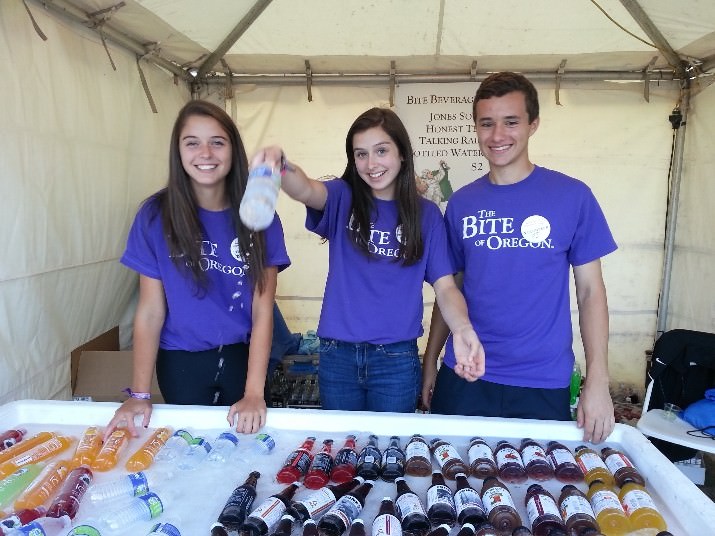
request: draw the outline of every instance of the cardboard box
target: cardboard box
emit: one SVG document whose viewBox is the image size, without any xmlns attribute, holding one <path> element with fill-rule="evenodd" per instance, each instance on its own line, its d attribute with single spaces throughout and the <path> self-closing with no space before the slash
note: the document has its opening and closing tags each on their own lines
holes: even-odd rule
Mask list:
<svg viewBox="0 0 715 536">
<path fill-rule="evenodd" d="M 83 351 L 95 350 L 116 351 L 120 350 L 119 343 L 119 327 L 115 326 L 106 332 L 83 344 L 71 351 L 71 388 L 73 393 L 75 389 L 80 358 Z"/>
<path fill-rule="evenodd" d="M 121 391 L 131 384 L 132 374 L 132 350 L 128 351 L 84 351 L 80 354 L 75 387 L 73 391 L 74 400 L 102 402 L 121 402 L 128 397 Z M 164 403 L 163 398 L 160 393 L 155 372 L 152 379 L 151 393 L 153 403 Z"/>
</svg>

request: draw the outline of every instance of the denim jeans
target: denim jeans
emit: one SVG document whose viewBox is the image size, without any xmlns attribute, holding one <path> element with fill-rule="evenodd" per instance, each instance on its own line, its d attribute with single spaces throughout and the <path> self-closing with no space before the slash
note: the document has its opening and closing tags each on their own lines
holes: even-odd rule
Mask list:
<svg viewBox="0 0 715 536">
<path fill-rule="evenodd" d="M 409 413 L 415 412 L 417 399 L 421 386 L 421 368 L 416 340 L 405 341 L 388 344 L 351 343 L 330 339 L 320 338 L 320 358 L 318 370 L 321 404 L 323 409 L 346 410 L 360 410 Z"/>
</svg>

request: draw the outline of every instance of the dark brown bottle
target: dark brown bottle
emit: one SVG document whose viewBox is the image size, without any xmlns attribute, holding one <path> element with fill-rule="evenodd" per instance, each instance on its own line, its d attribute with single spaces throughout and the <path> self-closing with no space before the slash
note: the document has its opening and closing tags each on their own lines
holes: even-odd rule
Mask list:
<svg viewBox="0 0 715 536">
<path fill-rule="evenodd" d="M 450 532 L 450 526 L 446 524 L 442 524 L 431 530 L 428 534 L 428 536 L 448 536 Z"/>
<path fill-rule="evenodd" d="M 457 534 L 457 536 L 474 536 L 476 530 L 473 524 L 469 523 L 464 523 Z"/>
<path fill-rule="evenodd" d="M 496 478 L 489 477 L 484 480 L 481 495 L 482 501 L 487 512 L 489 522 L 496 528 L 498 533 L 509 534 L 516 527 L 522 524 L 521 519 L 513 501 L 511 494 L 503 483 Z"/>
<path fill-rule="evenodd" d="M 390 497 L 383 497 L 378 513 L 373 522 L 371 536 L 390 536 L 395 534 L 401 532 L 399 519 L 397 515 L 394 503 Z"/>
<path fill-rule="evenodd" d="M 573 483 L 582 482 L 584 478 L 583 472 L 576 461 L 574 456 L 570 450 L 562 444 L 556 441 L 549 441 L 547 445 L 546 453 L 553 466 L 556 479 L 564 483 Z"/>
<path fill-rule="evenodd" d="M 558 528 L 565 531 L 565 527 L 558 506 L 555 500 L 551 494 L 539 484 L 533 484 L 528 487 L 524 502 L 531 527 L 534 536 L 548 536 L 555 533 Z"/>
<path fill-rule="evenodd" d="M 256 486 L 261 474 L 257 471 L 253 471 L 248 476 L 243 484 L 235 489 L 229 497 L 218 517 L 218 522 L 229 530 L 237 530 L 245 520 L 246 516 L 251 509 L 256 495 Z"/>
<path fill-rule="evenodd" d="M 294 513 L 289 510 L 281 517 L 273 533 L 273 536 L 290 536 L 292 532 L 293 525 L 296 520 Z"/>
<path fill-rule="evenodd" d="M 271 496 L 266 499 L 255 509 L 250 513 L 241 526 L 240 532 L 249 534 L 252 536 L 263 536 L 277 524 L 289 506 L 292 499 L 296 491 L 301 485 L 299 482 L 294 482 L 285 488 L 280 492 Z"/>
<path fill-rule="evenodd" d="M 500 534 L 497 530 L 491 523 L 487 522 L 483 522 L 475 527 L 476 533 L 475 531 L 475 536 L 500 536 Z"/>
<path fill-rule="evenodd" d="M 530 529 L 522 525 L 514 529 L 513 533 L 512 531 L 512 536 L 532 536 L 532 533 Z"/>
<path fill-rule="evenodd" d="M 370 435 L 368 442 L 361 452 L 358 458 L 357 469 L 357 474 L 367 480 L 376 480 L 379 478 L 381 471 L 381 467 L 382 455 L 378 447 L 378 437 L 375 435 Z"/>
<path fill-rule="evenodd" d="M 326 486 L 311 493 L 303 499 L 291 502 L 291 508 L 297 513 L 299 521 L 304 521 L 310 518 L 317 519 L 334 505 L 336 501 L 359 485 L 365 481 L 362 477 L 356 476 L 353 480 L 339 484 Z"/>
<path fill-rule="evenodd" d="M 558 502 L 560 512 L 565 524 L 567 532 L 574 534 L 582 535 L 586 529 L 594 529 L 596 533 L 600 530 L 595 518 L 595 514 L 586 495 L 572 484 L 568 484 L 562 487 Z"/>
<path fill-rule="evenodd" d="M 335 457 L 333 467 L 331 473 L 331 478 L 334 482 L 339 484 L 351 481 L 357 473 L 358 454 L 355 449 L 356 445 L 356 436 L 351 434 L 346 436 L 345 442 L 343 446 L 337 453 Z"/>
<path fill-rule="evenodd" d="M 302 536 L 319 536 L 319 532 L 315 520 L 309 518 L 303 522 Z"/>
<path fill-rule="evenodd" d="M 431 474 L 432 470 L 432 466 L 429 446 L 423 437 L 418 434 L 414 434 L 408 442 L 405 448 L 406 459 L 405 464 L 405 474 L 413 476 L 427 476 Z"/>
<path fill-rule="evenodd" d="M 475 527 L 480 523 L 487 521 L 487 514 L 479 494 L 475 489 L 470 486 L 467 476 L 463 473 L 457 473 L 456 478 L 457 489 L 454 494 L 454 502 L 457 515 L 457 521 L 461 524 L 470 524 Z"/>
<path fill-rule="evenodd" d="M 454 480 L 457 473 L 467 473 L 469 469 L 462 459 L 454 446 L 448 442 L 439 438 L 434 438 L 430 443 L 430 449 L 434 457 L 437 461 L 445 478 Z"/>
<path fill-rule="evenodd" d="M 498 470 L 491 447 L 487 444 L 485 440 L 479 437 L 471 437 L 469 446 L 468 457 L 471 474 L 476 477 L 483 480 L 489 477 L 497 477 Z"/>
<path fill-rule="evenodd" d="M 456 510 L 451 489 L 445 483 L 444 477 L 440 471 L 436 470 L 432 474 L 432 484 L 427 491 L 427 515 L 432 526 L 446 524 L 451 527 L 456 521 Z"/>
<path fill-rule="evenodd" d="M 382 463 L 381 478 L 386 481 L 393 482 L 395 478 L 404 476 L 405 472 L 405 454 L 400 446 L 400 438 L 397 436 L 391 436 L 388 447 L 384 450 L 382 458 Z"/>
<path fill-rule="evenodd" d="M 516 448 L 512 444 L 505 440 L 501 440 L 496 445 L 494 452 L 495 457 L 498 468 L 499 477 L 502 481 L 510 483 L 524 483 L 528 478 L 521 456 Z"/>
<path fill-rule="evenodd" d="M 361 518 L 355 518 L 352 523 L 349 532 L 349 536 L 365 536 L 366 534 L 364 524 L 364 520 Z"/>
<path fill-rule="evenodd" d="M 645 480 L 627 456 L 622 452 L 611 447 L 604 447 L 601 451 L 601 456 L 609 470 L 613 474 L 616 484 L 621 488 L 629 480 L 644 486 Z"/>
<path fill-rule="evenodd" d="M 374 485 L 374 481 L 370 480 L 366 481 L 349 493 L 340 498 L 326 513 L 321 519 L 318 524 L 319 531 L 328 536 L 339 536 L 347 530 L 359 516 L 365 503 L 366 497 Z"/>
<path fill-rule="evenodd" d="M 325 439 L 321 450 L 315 454 L 304 479 L 305 487 L 309 489 L 319 489 L 324 486 L 329 482 L 333 463 L 333 459 L 331 453 L 333 443 L 333 439 Z"/>
<path fill-rule="evenodd" d="M 521 443 L 520 450 L 520 454 L 528 476 L 537 481 L 546 481 L 554 478 L 554 468 L 546 455 L 545 451 L 538 442 L 530 438 L 524 438 Z"/>
<path fill-rule="evenodd" d="M 423 536 L 430 530 L 430 523 L 423 506 L 418 496 L 411 490 L 404 477 L 400 477 L 395 480 L 397 491 L 397 496 L 395 500 L 396 509 L 402 526 L 403 531 L 408 532 L 416 536 Z"/>
</svg>

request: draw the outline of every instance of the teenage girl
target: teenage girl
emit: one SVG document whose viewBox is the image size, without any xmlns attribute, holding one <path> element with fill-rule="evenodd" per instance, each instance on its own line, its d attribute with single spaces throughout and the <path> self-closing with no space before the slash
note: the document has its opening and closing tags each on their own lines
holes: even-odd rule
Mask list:
<svg viewBox="0 0 715 536">
<path fill-rule="evenodd" d="M 483 350 L 467 316 L 466 302 L 455 284 L 442 215 L 436 204 L 418 197 L 409 135 L 399 117 L 389 109 L 373 108 L 360 115 L 351 126 L 346 137 L 347 166 L 341 177 L 322 182 L 311 179 L 297 166 L 287 162 L 280 147 L 263 148 L 252 160 L 252 165 L 282 163 L 282 188 L 287 194 L 307 206 L 306 227 L 329 242 L 329 269 L 318 330 L 320 340 L 319 385 L 321 404 L 324 409 L 414 412 L 421 387 L 421 370 L 416 339 L 422 335 L 423 300 L 422 289 L 424 280 L 433 286 L 440 309 L 446 308 L 449 325 L 459 348 L 459 372 L 472 381 L 484 372 Z"/>
<path fill-rule="evenodd" d="M 106 429 L 105 439 L 116 426 L 126 426 L 135 437 L 134 417 L 141 414 L 143 427 L 148 427 L 152 410 L 149 392 L 155 366 L 162 396 L 168 404 L 230 405 L 227 420 L 238 432 L 253 433 L 264 424 L 266 412 L 265 391 L 277 273 L 289 265 L 281 223 L 277 216 L 264 232 L 250 232 L 240 221 L 238 211 L 248 175 L 247 159 L 242 140 L 232 119 L 218 106 L 199 100 L 187 103 L 179 113 L 172 131 L 169 154 L 169 177 L 167 186 L 144 201 L 134 221 L 121 262 L 139 273 L 140 294 L 134 321 L 133 377 L 128 398 L 116 412 Z"/>
</svg>

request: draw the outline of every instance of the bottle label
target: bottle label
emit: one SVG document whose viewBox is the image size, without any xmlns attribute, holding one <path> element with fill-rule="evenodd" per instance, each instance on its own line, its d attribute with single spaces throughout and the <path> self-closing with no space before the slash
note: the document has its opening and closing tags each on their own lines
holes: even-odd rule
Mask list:
<svg viewBox="0 0 715 536">
<path fill-rule="evenodd" d="M 549 456 L 550 460 L 555 468 L 562 464 L 571 463 L 575 464 L 576 462 L 575 458 L 569 450 L 564 448 L 555 448 L 549 452 Z"/>
<path fill-rule="evenodd" d="M 445 485 L 438 484 L 430 487 L 427 491 L 427 506 L 429 511 L 432 506 L 438 503 L 448 504 L 454 509 L 454 504 L 451 489 Z"/>
<path fill-rule="evenodd" d="M 275 441 L 270 435 L 265 433 L 261 433 L 256 435 L 254 439 L 257 445 L 261 445 L 261 449 L 266 452 L 272 451 L 275 446 Z"/>
<path fill-rule="evenodd" d="M 401 524 L 397 517 L 391 514 L 381 514 L 374 519 L 372 527 L 372 536 L 402 536 L 402 531 Z"/>
<path fill-rule="evenodd" d="M 357 498 L 351 495 L 345 495 L 332 506 L 325 516 L 333 514 L 340 519 L 348 530 L 354 521 L 359 516 L 362 509 L 362 504 Z"/>
<path fill-rule="evenodd" d="M 206 453 L 210 452 L 212 448 L 211 444 L 203 438 L 198 437 L 200 438 L 195 438 L 191 443 L 191 447 L 195 449 L 202 449 L 206 451 Z"/>
<path fill-rule="evenodd" d="M 575 515 L 582 514 L 586 514 L 594 518 L 596 517 L 593 509 L 587 499 L 579 495 L 571 495 L 564 498 L 560 505 L 561 515 L 568 526 L 569 519 Z"/>
<path fill-rule="evenodd" d="M 634 468 L 633 464 L 621 453 L 613 453 L 605 458 L 605 463 L 607 467 L 611 472 L 615 474 L 619 469 L 626 468 Z"/>
<path fill-rule="evenodd" d="M 278 497 L 269 497 L 254 510 L 248 517 L 258 518 L 265 522 L 268 527 L 270 527 L 277 523 L 285 512 L 286 508 L 285 504 Z"/>
<path fill-rule="evenodd" d="M 90 525 L 80 525 L 73 528 L 68 532 L 66 536 L 101 536 L 100 531 L 96 528 Z"/>
<path fill-rule="evenodd" d="M 311 463 L 312 459 L 311 455 L 307 452 L 303 450 L 297 450 L 290 454 L 290 455 L 284 464 L 284 467 L 288 467 L 292 466 L 296 468 L 302 474 L 306 473 Z"/>
<path fill-rule="evenodd" d="M 597 454 L 590 452 L 585 452 L 579 455 L 577 459 L 577 463 L 584 473 L 585 474 L 595 469 L 607 469 L 607 468 L 603 461 Z"/>
<path fill-rule="evenodd" d="M 178 429 L 173 435 L 173 437 L 180 438 L 186 441 L 187 444 L 191 444 L 193 440 L 193 436 L 187 431 L 183 429 Z"/>
<path fill-rule="evenodd" d="M 591 498 L 591 504 L 596 515 L 598 515 L 606 509 L 615 509 L 624 512 L 623 508 L 617 495 L 611 490 L 603 489 L 605 490 L 600 490 L 594 493 Z"/>
<path fill-rule="evenodd" d="M 233 445 L 237 445 L 239 440 L 235 435 L 229 432 L 223 432 L 218 436 L 217 441 L 224 440 L 230 441 Z"/>
<path fill-rule="evenodd" d="M 317 453 L 313 459 L 310 466 L 310 471 L 318 471 L 327 474 L 329 474 L 333 461 L 330 455 L 326 453 Z"/>
<path fill-rule="evenodd" d="M 542 516 L 549 514 L 561 519 L 561 515 L 558 507 L 555 502 L 551 497 L 537 493 L 530 497 L 526 504 L 527 515 L 530 522 L 533 525 L 536 519 Z"/>
<path fill-rule="evenodd" d="M 471 464 L 478 460 L 483 459 L 494 461 L 493 453 L 490 447 L 487 444 L 478 442 L 469 447 L 468 454 L 469 463 Z"/>
<path fill-rule="evenodd" d="M 509 447 L 501 447 L 495 454 L 496 461 L 498 466 L 501 467 L 505 464 L 510 463 L 516 463 L 523 467 L 523 462 L 519 453 L 516 449 Z"/>
<path fill-rule="evenodd" d="M 46 501 L 61 485 L 64 481 L 70 469 L 66 463 L 60 462 L 53 471 L 46 476 L 46 480 L 41 485 L 37 492 L 38 497 L 42 499 L 42 502 Z"/>
<path fill-rule="evenodd" d="M 173 525 L 169 523 L 159 523 L 153 526 L 152 526 L 149 533 L 151 534 L 155 534 L 171 536 L 181 536 L 179 529 Z"/>
<path fill-rule="evenodd" d="M 467 508 L 475 507 L 484 510 L 484 506 L 481 499 L 476 491 L 471 488 L 464 488 L 456 491 L 454 495 L 454 504 L 458 515 Z"/>
<path fill-rule="evenodd" d="M 427 444 L 421 441 L 413 441 L 408 443 L 405 450 L 406 452 L 406 457 L 409 459 L 415 457 L 422 457 L 429 460 L 430 456 L 429 448 Z"/>
<path fill-rule="evenodd" d="M 335 466 L 349 465 L 355 467 L 358 462 L 358 456 L 356 452 L 352 449 L 346 448 L 339 451 L 335 458 Z"/>
<path fill-rule="evenodd" d="M 405 493 L 396 498 L 395 504 L 400 515 L 400 518 L 404 519 L 411 514 L 416 512 L 425 516 L 427 515 L 417 495 L 413 493 Z"/>
<path fill-rule="evenodd" d="M 48 536 L 47 534 L 40 524 L 34 521 L 30 523 L 15 529 L 17 535 L 38 536 Z"/>
<path fill-rule="evenodd" d="M 329 488 L 324 487 L 311 494 L 306 498 L 298 502 L 306 508 L 310 517 L 314 518 L 327 510 L 337 502 L 334 493 Z"/>
<path fill-rule="evenodd" d="M 646 508 L 652 509 L 658 511 L 652 499 L 648 493 L 642 490 L 635 489 L 625 493 L 621 502 L 624 510 L 629 517 L 632 516 L 635 511 L 639 509 Z"/>
<path fill-rule="evenodd" d="M 21 520 L 18 515 L 14 514 L 0 520 L 0 525 L 3 528 L 15 528 L 20 526 L 23 524 Z"/>
<path fill-rule="evenodd" d="M 521 453 L 522 458 L 524 465 L 528 465 L 534 461 L 538 462 L 543 461 L 550 463 L 546 456 L 545 452 L 540 446 L 536 445 L 528 445 L 524 447 Z"/>
<path fill-rule="evenodd" d="M 500 486 L 493 486 L 483 491 L 484 492 L 482 496 L 483 503 L 488 515 L 495 507 L 506 505 L 515 508 L 515 505 L 511 496 L 508 490 Z"/>
<path fill-rule="evenodd" d="M 442 468 L 451 460 L 455 459 L 462 460 L 458 453 L 456 449 L 450 444 L 443 444 L 435 447 L 434 451 L 434 455 L 438 462 L 441 468 Z"/>
<path fill-rule="evenodd" d="M 17 466 L 25 465 L 44 459 L 49 454 L 63 449 L 63 444 L 59 438 L 55 437 L 39 445 L 30 451 L 29 453 L 14 459 L 13 464 Z"/>
<path fill-rule="evenodd" d="M 150 492 L 142 496 L 139 496 L 138 499 L 145 503 L 149 510 L 150 515 L 150 519 L 154 519 L 163 513 L 164 509 L 163 503 L 159 497 L 154 493 Z"/>
<path fill-rule="evenodd" d="M 143 472 L 129 473 L 127 476 L 132 486 L 132 493 L 134 496 L 138 496 L 146 494 L 149 490 L 148 480 L 146 476 Z"/>
</svg>

